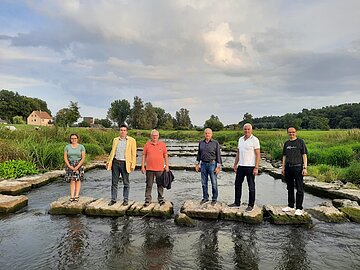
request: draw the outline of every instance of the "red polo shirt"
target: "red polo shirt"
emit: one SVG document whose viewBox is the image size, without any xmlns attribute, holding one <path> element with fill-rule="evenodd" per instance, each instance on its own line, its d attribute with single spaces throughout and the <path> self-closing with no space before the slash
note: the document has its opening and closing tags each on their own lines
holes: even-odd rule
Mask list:
<svg viewBox="0 0 360 270">
<path fill-rule="evenodd" d="M 146 166 L 146 170 L 157 171 L 163 171 L 165 162 L 164 161 L 165 154 L 167 153 L 167 149 L 165 143 L 164 143 L 160 141 L 159 140 L 157 144 L 154 144 L 150 141 L 145 144 L 145 145 L 143 149 L 143 155 L 145 155 Z"/>
</svg>

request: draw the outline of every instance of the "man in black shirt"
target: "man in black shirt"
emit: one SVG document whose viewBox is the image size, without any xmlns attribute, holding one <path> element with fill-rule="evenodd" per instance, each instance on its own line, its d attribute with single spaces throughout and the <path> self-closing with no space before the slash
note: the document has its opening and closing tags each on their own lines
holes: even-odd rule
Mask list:
<svg viewBox="0 0 360 270">
<path fill-rule="evenodd" d="M 296 189 L 296 206 L 295 215 L 302 215 L 303 213 L 302 206 L 304 197 L 303 180 L 303 176 L 307 175 L 307 149 L 305 144 L 303 140 L 297 138 L 296 130 L 294 127 L 290 127 L 287 129 L 289 140 L 285 142 L 283 149 L 282 170 L 282 174 L 285 178 L 287 184 L 288 196 L 288 206 L 282 209 L 283 211 L 288 212 L 293 211 L 295 202 L 294 193 L 294 182 Z"/>
<path fill-rule="evenodd" d="M 205 139 L 199 142 L 198 152 L 196 162 L 196 172 L 198 172 L 201 165 L 201 178 L 203 194 L 203 198 L 200 203 L 204 203 L 209 201 L 208 186 L 208 176 L 210 176 L 212 187 L 212 204 L 216 204 L 218 193 L 217 179 L 217 175 L 220 171 L 221 166 L 222 162 L 220 151 L 220 146 L 218 142 L 212 138 L 212 130 L 209 128 L 205 128 L 204 135 Z"/>
</svg>

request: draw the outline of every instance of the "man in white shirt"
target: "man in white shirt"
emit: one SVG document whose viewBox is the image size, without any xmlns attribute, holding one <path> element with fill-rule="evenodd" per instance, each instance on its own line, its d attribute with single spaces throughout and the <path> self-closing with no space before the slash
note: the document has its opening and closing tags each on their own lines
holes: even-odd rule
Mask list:
<svg viewBox="0 0 360 270">
<path fill-rule="evenodd" d="M 235 160 L 234 165 L 234 171 L 236 172 L 235 187 L 235 203 L 228 205 L 231 207 L 239 207 L 241 202 L 242 188 L 242 184 L 246 175 L 249 191 L 249 199 L 248 206 L 245 210 L 249 212 L 252 211 L 254 206 L 255 200 L 255 177 L 258 173 L 259 164 L 260 158 L 260 144 L 258 138 L 252 135 L 252 124 L 246 123 L 243 127 L 244 132 L 244 136 L 240 137 L 238 143 L 238 149 Z"/>
</svg>

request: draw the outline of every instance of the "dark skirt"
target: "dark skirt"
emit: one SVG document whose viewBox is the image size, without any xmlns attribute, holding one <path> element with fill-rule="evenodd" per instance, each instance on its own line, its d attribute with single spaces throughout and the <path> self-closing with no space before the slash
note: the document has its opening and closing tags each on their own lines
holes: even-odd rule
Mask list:
<svg viewBox="0 0 360 270">
<path fill-rule="evenodd" d="M 85 180 L 84 173 L 84 166 L 82 165 L 79 169 L 78 171 L 74 172 L 72 170 L 71 171 L 67 165 L 65 168 L 65 176 L 64 180 L 69 183 L 71 180 L 78 181 L 83 181 Z M 75 167 L 78 165 L 79 161 L 72 161 L 74 162 L 69 162 L 71 166 Z"/>
</svg>

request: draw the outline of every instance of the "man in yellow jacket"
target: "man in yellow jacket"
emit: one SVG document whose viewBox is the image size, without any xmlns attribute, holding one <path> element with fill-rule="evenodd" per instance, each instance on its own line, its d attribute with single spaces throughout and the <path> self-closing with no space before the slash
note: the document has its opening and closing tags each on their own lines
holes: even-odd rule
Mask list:
<svg viewBox="0 0 360 270">
<path fill-rule="evenodd" d="M 128 205 L 130 185 L 129 180 L 129 174 L 135 169 L 136 163 L 136 140 L 133 138 L 127 135 L 128 131 L 128 126 L 124 124 L 120 126 L 119 137 L 114 138 L 111 152 L 109 158 L 107 162 L 107 170 L 112 170 L 111 200 L 108 205 L 110 206 L 116 203 L 117 198 L 117 194 L 118 184 L 120 173 L 123 180 L 124 187 L 123 188 L 123 201 L 122 205 Z"/>
</svg>

